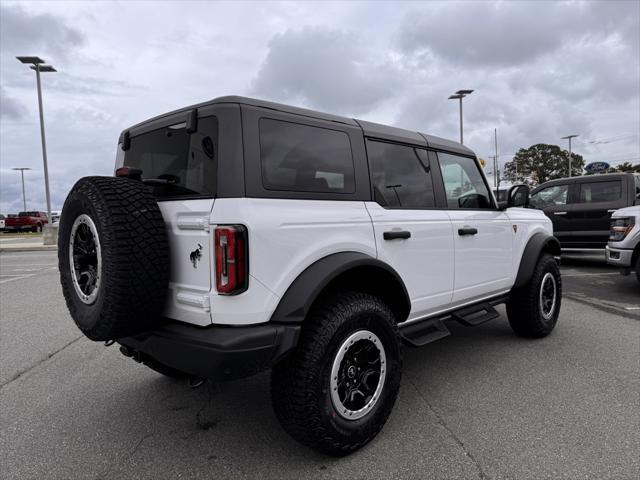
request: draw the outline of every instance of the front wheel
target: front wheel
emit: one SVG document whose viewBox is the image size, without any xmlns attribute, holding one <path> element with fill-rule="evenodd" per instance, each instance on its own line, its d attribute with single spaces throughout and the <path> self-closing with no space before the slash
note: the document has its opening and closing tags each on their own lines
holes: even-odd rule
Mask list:
<svg viewBox="0 0 640 480">
<path fill-rule="evenodd" d="M 556 325 L 561 305 L 562 289 L 561 278 L 558 264 L 550 254 L 543 254 L 539 259 L 532 276 L 527 284 L 513 291 L 506 306 L 509 323 L 516 334 L 523 337 L 540 338 L 549 335 Z"/>
<path fill-rule="evenodd" d="M 383 301 L 369 293 L 342 293 L 327 299 L 315 307 L 305 322 L 299 344 L 294 352 L 274 367 L 272 374 L 272 402 L 277 417 L 286 431 L 297 440 L 310 447 L 331 455 L 342 456 L 357 450 L 373 439 L 384 425 L 394 405 L 400 386 L 402 360 L 399 336 L 393 313 Z"/>
</svg>

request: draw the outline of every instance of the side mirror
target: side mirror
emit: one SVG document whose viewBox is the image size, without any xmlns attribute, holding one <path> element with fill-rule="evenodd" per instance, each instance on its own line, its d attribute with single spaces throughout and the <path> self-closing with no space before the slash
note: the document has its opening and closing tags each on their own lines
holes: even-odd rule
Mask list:
<svg viewBox="0 0 640 480">
<path fill-rule="evenodd" d="M 529 204 L 530 190 L 527 185 L 515 185 L 510 188 L 507 195 L 507 208 L 512 207 L 527 207 Z"/>
</svg>

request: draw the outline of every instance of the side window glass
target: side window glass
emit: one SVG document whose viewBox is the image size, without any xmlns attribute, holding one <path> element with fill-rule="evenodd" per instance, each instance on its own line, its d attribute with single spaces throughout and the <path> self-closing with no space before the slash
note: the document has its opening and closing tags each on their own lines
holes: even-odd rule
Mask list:
<svg viewBox="0 0 640 480">
<path fill-rule="evenodd" d="M 561 205 L 567 205 L 568 187 L 567 183 L 562 185 L 556 185 L 545 188 L 537 192 L 531 196 L 529 203 L 533 208 L 542 209 L 550 206 Z"/>
<path fill-rule="evenodd" d="M 386 208 L 411 209 L 422 209 L 436 206 L 432 180 L 429 165 L 422 162 L 414 148 L 407 146 L 367 140 L 367 151 L 372 173 L 375 201 Z"/>
<path fill-rule="evenodd" d="M 622 195 L 621 181 L 607 181 L 605 182 L 589 182 L 580 184 L 580 190 L 579 203 L 591 203 L 616 201 L 620 199 Z"/>
<path fill-rule="evenodd" d="M 450 209 L 465 209 L 492 208 L 492 204 L 488 190 L 480 172 L 477 163 L 473 158 L 465 157 L 444 153 L 438 153 L 438 158 L 443 177 L 448 207 Z"/>
<path fill-rule="evenodd" d="M 335 193 L 355 193 L 354 165 L 349 137 L 345 132 L 318 127 L 270 119 L 262 118 L 259 123 L 260 134 L 260 152 L 263 184 L 266 189 L 304 192 Z"/>
</svg>

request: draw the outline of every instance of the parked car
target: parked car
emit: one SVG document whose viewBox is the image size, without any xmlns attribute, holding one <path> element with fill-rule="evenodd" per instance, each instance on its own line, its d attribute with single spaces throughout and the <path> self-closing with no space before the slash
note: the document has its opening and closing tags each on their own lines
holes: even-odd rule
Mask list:
<svg viewBox="0 0 640 480">
<path fill-rule="evenodd" d="M 46 212 L 34 211 L 27 211 L 23 212 L 19 212 L 17 216 L 10 215 L 5 221 L 5 229 L 8 231 L 22 231 L 41 232 L 44 225 L 48 223 L 47 215 Z"/>
<path fill-rule="evenodd" d="M 620 267 L 621 273 L 628 276 L 634 269 L 638 280 L 640 283 L 640 206 L 634 206 L 615 211 L 612 216 L 609 241 L 606 250 L 606 255 L 607 263 Z"/>
<path fill-rule="evenodd" d="M 4 231 L 5 229 L 5 220 L 6 218 L 4 214 L 0 214 L 0 231 Z"/>
<path fill-rule="evenodd" d="M 573 177 L 548 181 L 531 191 L 530 206 L 542 210 L 553 222 L 554 234 L 561 243 L 562 248 L 605 248 L 609 238 L 609 230 L 611 214 L 618 209 L 635 205 L 640 200 L 640 173 L 621 173 Z"/>
<path fill-rule="evenodd" d="M 523 185 L 513 187 L 504 205 L 497 205 L 475 154 L 457 142 L 383 125 L 242 97 L 225 97 L 150 119 L 121 132 L 114 177 L 86 177 L 76 182 L 65 202 L 59 228 L 59 267 L 62 289 L 72 318 L 87 338 L 119 344 L 122 353 L 167 376 L 221 380 L 242 378 L 272 366 L 271 397 L 276 416 L 288 433 L 304 444 L 334 455 L 345 455 L 365 445 L 380 431 L 394 406 L 402 374 L 402 344 L 421 346 L 449 335 L 445 321 L 454 320 L 471 327 L 499 316 L 494 306 L 505 302 L 509 323 L 517 335 L 536 338 L 547 336 L 556 324 L 561 305 L 560 246 L 552 234 L 552 223 L 539 211 L 524 208 L 530 191 Z"/>
</svg>

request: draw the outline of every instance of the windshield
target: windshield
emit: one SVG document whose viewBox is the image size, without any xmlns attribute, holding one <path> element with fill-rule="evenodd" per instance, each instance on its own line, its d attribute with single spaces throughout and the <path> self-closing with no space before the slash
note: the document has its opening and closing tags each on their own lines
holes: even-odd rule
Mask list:
<svg viewBox="0 0 640 480">
<path fill-rule="evenodd" d="M 125 152 L 124 166 L 131 167 L 141 170 L 143 181 L 153 187 L 155 195 L 159 197 L 200 196 L 214 196 L 216 187 L 217 121 L 215 117 L 199 118 L 197 131 L 189 134 L 184 123 L 168 126 L 132 137 L 130 149 Z"/>
</svg>

